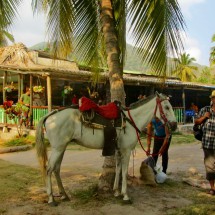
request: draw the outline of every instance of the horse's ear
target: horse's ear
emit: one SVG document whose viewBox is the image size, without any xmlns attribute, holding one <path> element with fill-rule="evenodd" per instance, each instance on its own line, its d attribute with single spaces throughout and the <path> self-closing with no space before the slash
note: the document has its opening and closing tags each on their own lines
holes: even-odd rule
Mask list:
<svg viewBox="0 0 215 215">
<path fill-rule="evenodd" d="M 160 95 L 156 90 L 155 94 L 159 97 L 160 97 Z"/>
</svg>

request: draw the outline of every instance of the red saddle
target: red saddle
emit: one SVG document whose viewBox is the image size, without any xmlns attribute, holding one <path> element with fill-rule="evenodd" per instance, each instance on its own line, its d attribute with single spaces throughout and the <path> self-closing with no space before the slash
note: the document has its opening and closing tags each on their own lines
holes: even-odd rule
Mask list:
<svg viewBox="0 0 215 215">
<path fill-rule="evenodd" d="M 97 113 L 105 118 L 110 119 L 114 119 L 118 118 L 119 114 L 119 111 L 117 105 L 113 102 L 109 103 L 106 105 L 98 106 L 96 103 L 89 99 L 85 97 L 81 97 L 83 98 L 80 98 L 79 106 L 79 110 L 82 111 L 88 111 L 92 109 Z"/>
</svg>

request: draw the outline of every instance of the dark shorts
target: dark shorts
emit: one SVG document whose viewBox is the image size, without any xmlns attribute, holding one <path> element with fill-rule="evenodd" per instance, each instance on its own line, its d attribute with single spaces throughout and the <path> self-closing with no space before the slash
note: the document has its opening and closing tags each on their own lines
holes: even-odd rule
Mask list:
<svg viewBox="0 0 215 215">
<path fill-rule="evenodd" d="M 203 148 L 204 154 L 204 161 L 206 172 L 206 179 L 209 180 L 215 180 L 215 150 L 211 149 L 207 149 Z"/>
</svg>

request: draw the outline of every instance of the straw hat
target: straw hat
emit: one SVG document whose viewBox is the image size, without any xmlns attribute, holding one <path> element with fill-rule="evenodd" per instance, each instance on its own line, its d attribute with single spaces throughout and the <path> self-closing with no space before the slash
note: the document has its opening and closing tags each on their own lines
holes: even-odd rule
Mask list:
<svg viewBox="0 0 215 215">
<path fill-rule="evenodd" d="M 215 97 L 215 90 L 213 90 L 210 96 L 210 98 L 211 98 Z"/>
</svg>

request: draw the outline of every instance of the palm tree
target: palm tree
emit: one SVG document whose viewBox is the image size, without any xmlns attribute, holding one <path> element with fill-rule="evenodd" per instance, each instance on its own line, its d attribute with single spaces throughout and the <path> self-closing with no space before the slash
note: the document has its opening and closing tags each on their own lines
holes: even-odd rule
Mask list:
<svg viewBox="0 0 215 215">
<path fill-rule="evenodd" d="M 194 72 L 198 70 L 198 67 L 194 66 L 192 66 L 192 63 L 197 60 L 196 59 L 192 57 L 190 57 L 190 54 L 184 53 L 180 55 L 180 58 L 175 58 L 174 60 L 176 64 L 176 69 L 171 73 L 173 74 L 180 78 L 183 81 L 190 81 L 197 78 Z"/>
<path fill-rule="evenodd" d="M 19 5 L 21 0 L 3 0 L 5 1 L 1 1 L 0 6 L 0 46 L 4 46 L 7 45 L 7 40 L 14 42 L 14 38 L 12 34 L 8 33 L 10 32 L 8 31 L 15 18 L 17 14 L 17 9 Z"/>
<path fill-rule="evenodd" d="M 84 0 L 32 0 L 32 4 L 35 12 L 43 10 L 47 13 L 48 21 L 47 23 L 50 41 L 54 43 L 54 51 L 56 55 L 66 55 L 70 53 L 72 49 L 81 56 L 81 60 L 87 65 L 96 65 L 100 67 L 107 65 L 109 77 L 111 96 L 111 101 L 117 100 L 124 104 L 125 102 L 125 96 L 123 80 L 123 68 L 126 51 L 126 35 L 128 31 L 133 37 L 133 42 L 138 48 L 138 53 L 141 57 L 142 62 L 148 64 L 158 74 L 166 74 L 168 66 L 168 56 L 172 56 L 176 53 L 180 53 L 183 47 L 180 32 L 184 30 L 185 23 L 179 6 L 177 0 Z M 13 0 L 17 5 L 20 0 Z M 127 22 L 130 27 L 127 31 Z M 112 163 L 112 159 L 108 160 Z"/>
<path fill-rule="evenodd" d="M 215 47 L 214 45 L 211 49 L 210 56 L 210 60 L 211 66 L 215 64 Z M 215 40 L 215 33 L 212 37 L 212 41 L 214 44 Z"/>
<path fill-rule="evenodd" d="M 211 67 L 207 67 L 207 66 L 203 68 L 201 72 L 199 79 L 198 77 L 198 82 L 203 83 L 207 83 L 205 84 L 209 83 L 208 84 L 213 82 L 214 79 L 212 73 L 212 69 Z"/>
<path fill-rule="evenodd" d="M 4 30 L 1 30 L 0 33 L 0 47 L 8 45 L 8 40 L 12 42 L 14 42 L 14 38 L 12 34 L 11 35 L 8 31 Z"/>
</svg>

